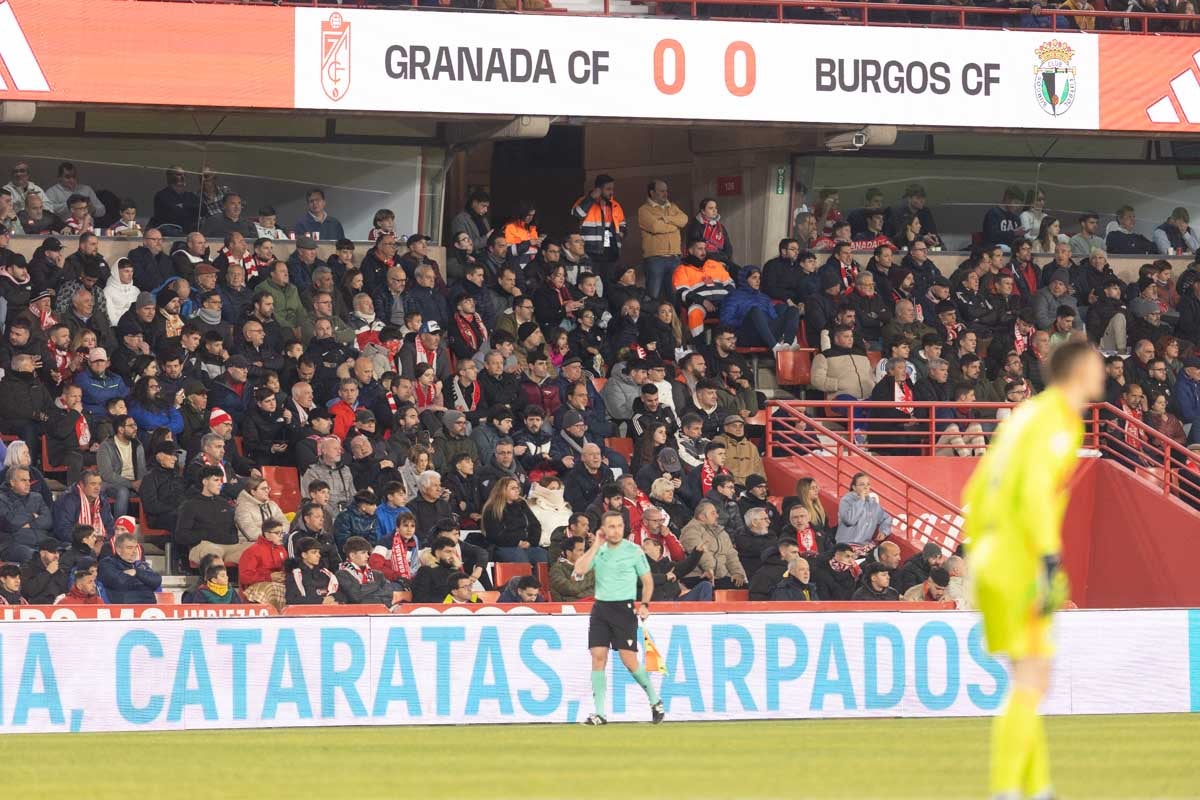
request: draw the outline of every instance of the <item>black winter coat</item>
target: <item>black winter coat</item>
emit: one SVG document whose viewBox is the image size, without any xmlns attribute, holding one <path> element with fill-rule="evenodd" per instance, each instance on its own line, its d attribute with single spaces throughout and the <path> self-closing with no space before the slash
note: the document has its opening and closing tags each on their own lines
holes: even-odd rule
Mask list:
<svg viewBox="0 0 1200 800">
<path fill-rule="evenodd" d="M 538 546 L 541 536 L 541 524 L 523 500 L 507 503 L 500 518 L 485 514 L 482 522 L 484 534 L 489 544 L 499 547 L 518 547 L 521 541 L 528 542 L 530 546 Z"/>
<path fill-rule="evenodd" d="M 237 544 L 238 536 L 234 521 L 234 503 L 223 495 L 210 497 L 199 494 L 188 497 L 180 508 L 174 539 L 176 545 L 188 551 L 203 540 L 222 545 Z"/>
</svg>

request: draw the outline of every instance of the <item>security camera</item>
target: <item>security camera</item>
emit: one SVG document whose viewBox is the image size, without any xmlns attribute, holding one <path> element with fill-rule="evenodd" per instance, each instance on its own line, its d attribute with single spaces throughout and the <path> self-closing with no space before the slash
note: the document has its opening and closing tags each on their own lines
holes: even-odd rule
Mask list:
<svg viewBox="0 0 1200 800">
<path fill-rule="evenodd" d="M 880 126 L 870 125 L 855 131 L 844 131 L 828 135 L 825 139 L 825 146 L 830 151 L 856 151 L 861 149 L 869 143 L 875 146 L 888 146 L 895 143 L 897 129 L 893 126 Z"/>
</svg>

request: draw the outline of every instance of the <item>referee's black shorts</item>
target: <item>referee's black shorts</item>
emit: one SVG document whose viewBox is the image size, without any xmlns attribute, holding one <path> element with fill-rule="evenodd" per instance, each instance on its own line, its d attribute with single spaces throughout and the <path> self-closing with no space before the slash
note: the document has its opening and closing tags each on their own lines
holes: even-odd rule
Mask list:
<svg viewBox="0 0 1200 800">
<path fill-rule="evenodd" d="M 602 601 L 596 600 L 593 605 L 590 615 L 588 637 L 588 648 L 603 647 L 618 651 L 625 650 L 638 652 L 638 621 L 634 606 L 634 601 Z"/>
</svg>

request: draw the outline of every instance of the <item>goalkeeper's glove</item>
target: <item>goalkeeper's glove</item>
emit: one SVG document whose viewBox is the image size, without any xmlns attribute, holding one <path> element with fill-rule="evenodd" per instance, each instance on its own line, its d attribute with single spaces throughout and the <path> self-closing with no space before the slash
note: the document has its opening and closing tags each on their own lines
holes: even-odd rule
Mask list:
<svg viewBox="0 0 1200 800">
<path fill-rule="evenodd" d="M 1042 562 L 1044 572 L 1042 578 L 1042 614 L 1047 615 L 1062 608 L 1069 599 L 1070 591 L 1068 578 L 1066 574 L 1061 568 L 1061 558 L 1057 555 L 1048 555 L 1043 557 Z"/>
</svg>

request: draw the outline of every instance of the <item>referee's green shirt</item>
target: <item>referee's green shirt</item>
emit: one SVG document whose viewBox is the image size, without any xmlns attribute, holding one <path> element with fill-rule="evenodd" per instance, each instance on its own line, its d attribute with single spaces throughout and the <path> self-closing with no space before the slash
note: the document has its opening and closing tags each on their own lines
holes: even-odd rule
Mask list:
<svg viewBox="0 0 1200 800">
<path fill-rule="evenodd" d="M 599 549 L 589 568 L 595 572 L 595 599 L 603 601 L 625 601 L 636 600 L 639 587 L 638 578 L 651 570 L 643 550 L 626 538 L 615 547 L 606 544 Z"/>
</svg>

